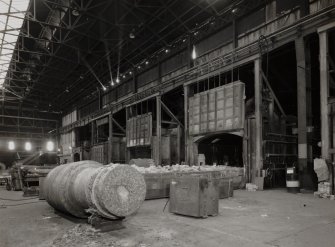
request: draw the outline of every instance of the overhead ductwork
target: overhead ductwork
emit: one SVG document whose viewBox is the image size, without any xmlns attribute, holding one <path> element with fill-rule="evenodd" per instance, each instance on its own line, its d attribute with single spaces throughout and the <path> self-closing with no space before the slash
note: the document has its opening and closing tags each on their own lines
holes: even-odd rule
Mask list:
<svg viewBox="0 0 335 247">
<path fill-rule="evenodd" d="M 47 25 L 42 29 L 39 38 L 44 40 L 42 41 L 38 41 L 38 47 L 44 49 L 48 49 L 51 40 L 57 29 L 57 27 L 61 25 L 62 19 L 63 19 L 71 4 L 72 0 L 59 0 L 54 6 L 52 10 L 50 11 L 46 21 Z"/>
<path fill-rule="evenodd" d="M 39 40 L 36 41 L 35 46 L 36 51 L 44 51 L 49 50 L 50 43 L 57 30 L 57 27 L 61 26 L 62 21 L 72 2 L 72 0 L 59 0 L 54 3 L 49 13 L 44 25 L 39 35 Z M 31 54 L 30 56 L 29 63 L 28 67 L 24 68 L 24 73 L 21 77 L 29 81 L 33 80 L 32 79 L 32 70 L 36 69 L 37 65 L 41 62 L 41 55 L 37 54 Z"/>
</svg>

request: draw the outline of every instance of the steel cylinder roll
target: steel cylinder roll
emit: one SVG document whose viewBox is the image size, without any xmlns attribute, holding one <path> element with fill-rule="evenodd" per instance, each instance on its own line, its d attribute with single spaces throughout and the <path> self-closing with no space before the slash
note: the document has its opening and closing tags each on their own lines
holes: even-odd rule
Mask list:
<svg viewBox="0 0 335 247">
<path fill-rule="evenodd" d="M 49 173 L 44 182 L 45 192 L 45 197 L 48 203 L 54 208 L 63 212 L 71 214 L 77 217 L 84 218 L 89 216 L 88 212 L 95 212 L 104 217 L 113 219 L 123 217 L 130 215 L 138 210 L 145 198 L 146 188 L 145 182 L 143 176 L 135 169 L 128 165 L 113 164 L 105 166 L 97 162 L 88 160 L 66 164 L 56 167 Z"/>
</svg>

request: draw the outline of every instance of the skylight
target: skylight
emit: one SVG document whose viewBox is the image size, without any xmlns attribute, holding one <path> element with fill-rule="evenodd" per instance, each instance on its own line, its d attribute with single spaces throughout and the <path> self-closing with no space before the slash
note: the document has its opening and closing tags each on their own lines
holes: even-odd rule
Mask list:
<svg viewBox="0 0 335 247">
<path fill-rule="evenodd" d="M 5 80 L 8 76 L 7 74 L 9 66 L 20 32 L 21 27 L 22 27 L 26 12 L 28 8 L 30 0 L 0 0 L 0 90 L 4 87 Z"/>
</svg>

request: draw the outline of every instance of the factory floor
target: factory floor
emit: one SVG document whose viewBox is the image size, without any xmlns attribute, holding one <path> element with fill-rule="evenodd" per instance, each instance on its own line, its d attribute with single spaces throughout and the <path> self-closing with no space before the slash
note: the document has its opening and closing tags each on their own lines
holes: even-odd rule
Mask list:
<svg viewBox="0 0 335 247">
<path fill-rule="evenodd" d="M 35 199 L 23 201 L 6 201 L 0 200 L 0 247 L 45 246 L 81 246 L 103 246 L 136 246 L 140 247 L 183 246 L 197 246 L 201 247 L 222 246 L 233 247 L 237 246 L 260 247 L 264 246 L 321 247 L 335 247 L 335 202 L 328 199 L 315 198 L 312 194 L 290 194 L 283 190 L 276 190 L 251 192 L 240 190 L 235 192 L 233 198 L 220 200 L 220 216 L 198 219 L 171 214 L 166 210 L 162 212 L 167 199 L 145 201 L 143 205 L 137 214 L 127 219 L 124 223 L 125 228 L 110 232 L 100 233 L 83 222 L 75 222 L 57 215 L 54 211 L 46 202 Z M 0 198 L 22 199 L 22 192 L 9 192 L 0 186 Z"/>
</svg>

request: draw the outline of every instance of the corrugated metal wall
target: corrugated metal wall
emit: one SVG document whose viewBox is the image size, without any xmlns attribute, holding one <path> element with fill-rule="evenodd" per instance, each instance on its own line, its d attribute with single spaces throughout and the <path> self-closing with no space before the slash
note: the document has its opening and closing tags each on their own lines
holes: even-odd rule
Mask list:
<svg viewBox="0 0 335 247">
<path fill-rule="evenodd" d="M 108 105 L 110 103 L 114 101 L 116 101 L 117 97 L 117 93 L 116 90 L 113 90 L 107 93 L 102 96 L 102 106 Z"/>
<path fill-rule="evenodd" d="M 72 152 L 72 147 L 75 147 L 76 135 L 75 137 L 75 132 L 73 129 L 73 131 L 63 134 L 61 134 L 60 141 L 60 145 L 62 148 L 62 152 L 64 155 L 71 154 Z M 71 146 L 71 150 L 70 148 Z"/>
<path fill-rule="evenodd" d="M 295 7 L 300 5 L 301 4 L 301 0 L 276 0 L 276 10 L 277 14 L 281 14 L 283 12 L 293 9 Z"/>
<path fill-rule="evenodd" d="M 107 164 L 108 160 L 108 143 L 102 143 L 104 144 L 99 144 L 91 147 L 91 160 L 93 160 L 103 164 Z"/>
<path fill-rule="evenodd" d="M 120 137 L 113 137 L 112 142 L 112 162 L 117 163 L 125 163 L 126 158 L 125 153 L 126 155 L 126 138 Z"/>
<path fill-rule="evenodd" d="M 189 129 L 190 135 L 202 134 L 212 132 L 226 131 L 240 129 L 244 128 L 244 103 L 245 87 L 244 83 L 237 81 L 229 84 L 196 94 L 192 97 L 189 98 Z"/>
<path fill-rule="evenodd" d="M 62 125 L 63 127 L 68 125 L 72 123 L 77 121 L 77 110 L 75 110 L 70 113 L 62 117 Z"/>
<path fill-rule="evenodd" d="M 264 23 L 265 23 L 266 17 L 265 12 L 265 8 L 263 8 L 246 16 L 238 20 L 236 26 L 237 30 L 237 34 L 241 34 L 250 30 Z"/>
<path fill-rule="evenodd" d="M 126 81 L 121 83 L 120 85 L 117 89 L 117 98 L 120 98 L 130 93 L 134 90 L 134 83 L 133 79 Z"/>
<path fill-rule="evenodd" d="M 226 43 L 233 40 L 233 30 L 232 25 L 223 29 L 203 40 L 196 44 L 196 46 L 197 56 L 201 56 L 211 50 L 216 49 L 222 46 Z"/>
<path fill-rule="evenodd" d="M 99 110 L 99 102 L 100 101 L 96 100 L 92 102 L 87 105 L 84 106 L 78 110 L 78 115 L 79 119 L 80 119 L 93 113 L 98 110 Z"/>
<path fill-rule="evenodd" d="M 145 85 L 158 79 L 159 77 L 159 70 L 158 66 L 156 66 L 148 70 L 143 73 L 138 75 L 137 80 L 138 89 L 139 88 L 145 86 Z"/>
<path fill-rule="evenodd" d="M 176 70 L 181 68 L 182 67 L 187 65 L 188 63 L 188 57 L 187 50 L 183 50 L 183 51 L 170 58 L 166 60 L 161 63 L 161 70 L 162 76 L 163 76 Z"/>
<path fill-rule="evenodd" d="M 127 138 L 127 147 L 151 145 L 152 129 L 152 114 L 150 113 L 146 113 L 148 114 L 139 115 L 135 117 L 131 118 L 127 120 L 127 128 L 126 126 L 127 134 L 126 132 Z"/>
</svg>

